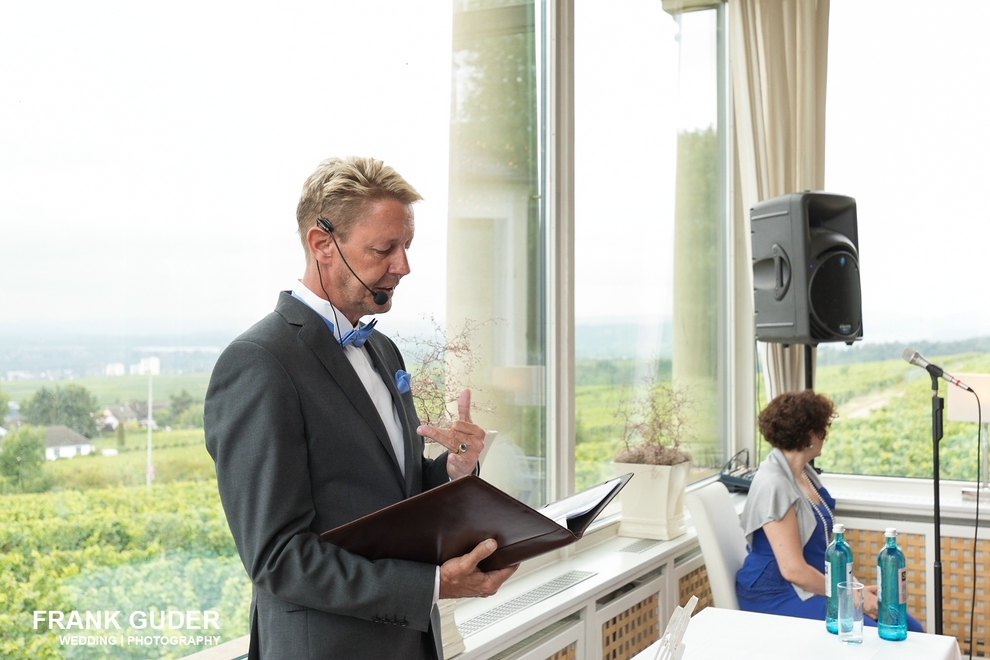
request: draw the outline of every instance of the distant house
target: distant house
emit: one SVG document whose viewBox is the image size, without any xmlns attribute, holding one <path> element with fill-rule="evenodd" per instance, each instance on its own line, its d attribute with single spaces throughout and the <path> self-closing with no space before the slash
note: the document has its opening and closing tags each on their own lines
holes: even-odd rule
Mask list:
<svg viewBox="0 0 990 660">
<path fill-rule="evenodd" d="M 79 455 L 87 455 L 96 449 L 90 440 L 64 425 L 45 426 L 46 436 L 46 459 L 55 460 L 59 458 L 69 458 Z"/>
<path fill-rule="evenodd" d="M 111 432 L 116 430 L 120 424 L 130 425 L 134 422 L 142 428 L 147 428 L 147 402 L 136 402 L 120 406 L 110 406 L 105 408 L 102 413 L 96 415 L 97 429 L 102 432 Z M 157 402 L 153 404 L 152 411 L 164 407 L 165 403 Z M 157 430 L 157 425 L 152 418 L 152 429 Z"/>
<path fill-rule="evenodd" d="M 115 431 L 120 424 L 126 424 L 138 421 L 138 413 L 129 405 L 123 406 L 113 406 L 107 407 L 103 410 L 102 414 L 98 414 L 96 419 L 98 430 L 105 432 Z"/>
<path fill-rule="evenodd" d="M 146 402 L 133 402 L 132 407 L 136 415 L 137 422 L 142 429 L 147 429 L 148 425 L 148 407 Z M 164 407 L 164 403 L 160 402 L 152 402 L 152 413 L 151 426 L 152 430 L 157 430 L 158 426 L 153 418 L 155 409 L 161 409 Z"/>
</svg>

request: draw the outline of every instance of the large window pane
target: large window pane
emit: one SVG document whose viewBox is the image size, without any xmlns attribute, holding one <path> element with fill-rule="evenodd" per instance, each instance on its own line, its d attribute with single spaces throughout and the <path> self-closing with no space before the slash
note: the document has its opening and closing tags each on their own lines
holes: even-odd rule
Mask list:
<svg viewBox="0 0 990 660">
<path fill-rule="evenodd" d="M 990 234 L 979 193 L 990 178 L 990 131 L 984 111 L 990 101 L 990 50 L 984 32 L 990 18 L 990 6 L 978 0 L 959 1 L 940 17 L 940 28 L 932 31 L 930 3 L 873 1 L 832 4 L 830 16 L 826 150 L 827 190 L 857 199 L 861 256 L 864 340 L 854 347 L 820 346 L 816 387 L 836 400 L 841 412 L 819 464 L 829 471 L 883 475 L 932 477 L 931 422 L 931 383 L 925 372 L 900 360 L 901 351 L 909 345 L 952 373 L 990 373 L 990 313 L 982 303 L 981 275 Z M 976 478 L 976 424 L 952 422 L 950 406 L 940 451 L 943 478 Z"/>
<path fill-rule="evenodd" d="M 480 325 L 473 336 L 471 358 L 476 360 L 473 380 L 488 411 L 476 412 L 476 421 L 499 434 L 486 453 L 481 476 L 533 507 L 545 503 L 547 486 L 547 441 L 544 394 L 546 354 L 544 276 L 544 228 L 542 188 L 541 63 L 538 59 L 542 5 L 531 2 L 455 2 L 450 147 L 450 177 L 447 270 L 447 314 L 453 334 L 466 318 Z M 466 369 L 465 360 L 454 360 L 454 371 Z"/>
<path fill-rule="evenodd" d="M 447 323 L 447 203 L 452 11 L 449 3 L 297 3 L 257 7 L 227 2 L 157 6 L 93 1 L 0 4 L 0 60 L 4 61 L 0 99 L 0 409 L 6 447 L 29 446 L 40 460 L 30 469 L 3 471 L 0 480 L 0 657 L 179 657 L 206 647 L 202 644 L 128 644 L 131 612 L 217 611 L 219 628 L 143 629 L 154 635 L 216 636 L 220 642 L 247 634 L 251 588 L 223 518 L 211 460 L 203 445 L 202 406 L 211 367 L 225 344 L 273 309 L 278 294 L 302 275 L 305 260 L 296 232 L 295 207 L 303 181 L 323 157 L 366 154 L 386 160 L 426 197 L 416 208 L 416 237 L 410 254 L 411 270 L 378 327 L 394 337 L 430 336 L 425 314 Z M 119 611 L 124 643 L 111 648 L 62 645 L 46 624 L 33 627 L 33 611 Z M 148 380 L 152 383 L 152 484 L 146 487 Z M 17 423 L 23 421 L 41 426 L 41 436 Z"/>
<path fill-rule="evenodd" d="M 627 402 L 641 400 L 651 379 L 670 384 L 685 396 L 685 439 L 699 469 L 721 463 L 718 350 L 721 267 L 720 123 L 718 119 L 718 11 L 714 9 L 670 16 L 656 2 L 580 3 L 576 9 L 576 426 L 576 488 L 581 488 L 611 476 L 610 462 L 620 444 L 623 426 L 616 412 Z"/>
</svg>

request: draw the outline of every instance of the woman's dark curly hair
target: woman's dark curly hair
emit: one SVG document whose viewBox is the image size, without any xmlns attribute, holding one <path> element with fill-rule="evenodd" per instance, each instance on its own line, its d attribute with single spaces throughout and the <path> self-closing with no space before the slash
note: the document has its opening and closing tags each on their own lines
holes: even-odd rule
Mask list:
<svg viewBox="0 0 990 660">
<path fill-rule="evenodd" d="M 760 432 L 772 446 L 783 451 L 799 450 L 808 446 L 810 433 L 814 432 L 824 437 L 837 414 L 834 405 L 830 399 L 811 390 L 805 390 L 798 392 L 788 392 L 775 397 L 760 414 L 758 420 Z"/>
</svg>

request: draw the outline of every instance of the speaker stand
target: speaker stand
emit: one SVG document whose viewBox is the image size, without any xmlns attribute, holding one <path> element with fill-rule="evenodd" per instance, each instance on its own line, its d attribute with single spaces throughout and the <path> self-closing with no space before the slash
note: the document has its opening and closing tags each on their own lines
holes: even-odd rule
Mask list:
<svg viewBox="0 0 990 660">
<path fill-rule="evenodd" d="M 813 390 L 814 380 L 814 374 L 812 366 L 812 352 L 813 346 L 810 344 L 804 344 L 804 357 L 805 379 L 805 389 L 809 390 Z M 816 466 L 815 465 L 814 458 L 810 462 L 812 469 L 818 474 L 822 474 L 822 469 Z"/>
</svg>

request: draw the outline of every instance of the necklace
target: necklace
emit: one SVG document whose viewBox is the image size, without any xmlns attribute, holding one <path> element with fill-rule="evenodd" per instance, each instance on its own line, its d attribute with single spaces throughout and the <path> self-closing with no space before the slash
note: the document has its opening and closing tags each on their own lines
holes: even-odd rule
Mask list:
<svg viewBox="0 0 990 660">
<path fill-rule="evenodd" d="M 828 546 L 830 542 L 829 527 L 821 510 L 815 504 L 807 492 L 801 489 L 804 496 L 813 510 L 821 521 L 823 526 L 823 532 L 825 539 L 825 545 Z M 821 506 L 825 509 L 832 524 L 832 528 L 834 528 L 834 517 L 832 512 L 825 501 L 819 496 L 821 502 Z M 802 470 L 802 474 L 809 487 L 811 492 L 818 494 L 807 473 Z"/>
</svg>

